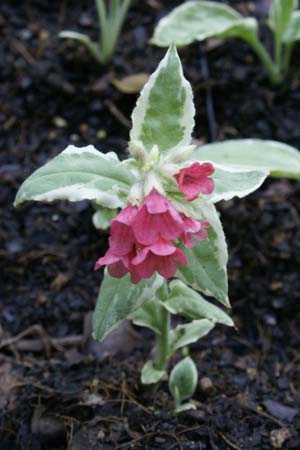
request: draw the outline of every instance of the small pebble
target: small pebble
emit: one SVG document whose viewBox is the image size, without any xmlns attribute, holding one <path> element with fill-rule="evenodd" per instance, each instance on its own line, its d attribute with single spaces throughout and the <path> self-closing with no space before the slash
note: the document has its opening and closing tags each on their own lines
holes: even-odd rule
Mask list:
<svg viewBox="0 0 300 450">
<path fill-rule="evenodd" d="M 105 438 L 105 434 L 103 430 L 100 430 L 97 435 L 97 439 L 102 440 Z"/>
<path fill-rule="evenodd" d="M 77 142 L 81 139 L 80 138 L 77 134 L 74 134 L 70 135 L 70 140 L 73 142 Z"/>
<path fill-rule="evenodd" d="M 58 117 L 54 117 L 53 121 L 54 125 L 58 128 L 65 128 L 67 126 L 67 122 L 64 118 L 57 116 Z"/>
<path fill-rule="evenodd" d="M 97 138 L 100 139 L 105 139 L 107 135 L 106 131 L 104 130 L 99 130 L 96 135 Z"/>
<path fill-rule="evenodd" d="M 82 14 L 81 14 L 78 20 L 78 23 L 82 26 L 87 28 L 92 26 L 92 19 L 90 15 L 84 13 Z"/>
<path fill-rule="evenodd" d="M 271 431 L 270 436 L 270 441 L 273 448 L 277 449 L 281 449 L 283 445 L 291 436 L 290 430 L 287 428 L 279 428 L 281 429 L 276 429 Z"/>
<path fill-rule="evenodd" d="M 255 380 L 257 377 L 257 369 L 254 367 L 250 367 L 246 369 L 246 372 L 248 376 L 251 381 Z"/>
<path fill-rule="evenodd" d="M 215 388 L 212 381 L 209 377 L 202 377 L 199 381 L 199 387 L 201 391 L 203 394 L 208 396 L 213 394 L 215 392 Z"/>
</svg>

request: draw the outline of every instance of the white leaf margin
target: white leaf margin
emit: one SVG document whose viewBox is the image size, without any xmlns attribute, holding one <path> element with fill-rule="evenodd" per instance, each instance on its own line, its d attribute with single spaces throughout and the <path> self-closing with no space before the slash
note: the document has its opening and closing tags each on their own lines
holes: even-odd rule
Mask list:
<svg viewBox="0 0 300 450">
<path fill-rule="evenodd" d="M 220 193 L 214 192 L 207 197 L 208 200 L 213 203 L 216 203 L 223 200 L 228 201 L 235 197 L 242 198 L 257 190 L 264 182 L 269 175 L 270 175 L 270 171 L 266 169 L 257 169 L 254 167 L 245 168 L 245 166 L 231 165 L 221 164 L 215 163 L 212 161 L 207 160 L 203 161 L 199 161 L 202 163 L 206 162 L 210 162 L 214 167 L 228 173 L 237 173 L 242 174 L 257 173 L 257 182 L 245 189 L 236 189 L 225 192 Z"/>
<path fill-rule="evenodd" d="M 130 134 L 130 142 L 140 142 L 140 136 L 142 129 L 148 106 L 148 100 L 151 94 L 151 91 L 155 84 L 161 70 L 167 66 L 170 55 L 173 52 L 178 59 L 179 65 L 180 77 L 182 81 L 182 85 L 186 92 L 186 96 L 181 123 L 184 129 L 184 135 L 181 141 L 174 147 L 168 150 L 169 151 L 177 149 L 181 147 L 189 145 L 191 141 L 192 132 L 195 124 L 194 118 L 195 114 L 195 108 L 193 98 L 193 94 L 191 86 L 187 79 L 184 77 L 182 65 L 175 46 L 171 44 L 164 58 L 160 62 L 156 70 L 150 77 L 148 81 L 144 86 L 137 101 L 136 105 L 132 113 L 132 128 Z"/>
</svg>

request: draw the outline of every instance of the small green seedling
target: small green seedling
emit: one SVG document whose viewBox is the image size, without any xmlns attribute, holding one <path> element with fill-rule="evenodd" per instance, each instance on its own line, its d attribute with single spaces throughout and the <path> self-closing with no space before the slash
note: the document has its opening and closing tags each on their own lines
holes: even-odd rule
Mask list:
<svg viewBox="0 0 300 450">
<path fill-rule="evenodd" d="M 95 42 L 88 36 L 82 33 L 71 31 L 62 31 L 58 37 L 74 39 L 80 41 L 90 52 L 96 61 L 101 64 L 105 64 L 109 63 L 114 53 L 119 37 L 131 0 L 108 0 L 108 6 L 106 6 L 105 0 L 96 0 L 96 4 L 99 22 L 100 31 L 99 42 Z"/>
<path fill-rule="evenodd" d="M 186 348 L 208 334 L 218 324 L 233 326 L 233 321 L 223 309 L 229 307 L 227 273 L 227 248 L 224 234 L 215 202 L 245 196 L 259 188 L 268 175 L 300 178 L 300 156 L 297 150 L 281 143 L 258 140 L 240 140 L 197 147 L 191 144 L 191 135 L 194 124 L 194 107 L 191 86 L 184 77 L 176 48 L 172 46 L 143 89 L 132 116 L 133 127 L 130 134 L 129 157 L 122 162 L 114 152 L 105 154 L 90 146 L 78 148 L 71 145 L 43 167 L 35 171 L 21 186 L 15 200 L 16 207 L 26 201 L 88 200 L 97 208 L 93 220 L 97 227 L 103 229 L 110 225 L 109 250 L 96 263 L 96 269 L 106 265 L 93 320 L 93 332 L 95 339 L 102 340 L 124 320 L 131 319 L 135 324 L 150 328 L 155 335 L 155 353 L 143 366 L 141 380 L 143 384 L 155 385 L 166 380 L 173 356 L 184 348 L 186 357 L 175 366 L 171 373 L 169 387 L 175 401 L 175 413 L 194 407 L 188 400 L 193 394 L 197 384 L 197 370 L 191 358 L 186 356 Z M 184 320 L 173 327 L 171 316 L 179 316 Z M 214 297 L 222 306 L 214 305 L 202 296 Z"/>
<path fill-rule="evenodd" d="M 169 381 L 169 388 L 172 395 L 174 399 L 175 407 L 175 414 L 178 414 L 190 409 L 196 409 L 195 405 L 191 402 L 182 403 L 183 401 L 188 399 L 192 397 L 196 389 L 198 380 L 198 374 L 196 366 L 193 360 L 188 356 L 187 356 L 178 363 L 172 370 L 170 374 Z"/>
<path fill-rule="evenodd" d="M 289 69 L 292 51 L 296 41 L 300 40 L 300 12 L 297 8 L 297 0 L 273 0 L 269 13 L 268 24 L 274 39 L 274 59 L 268 52 L 260 40 L 258 34 L 258 23 L 256 19 L 251 17 L 244 17 L 228 5 L 218 3 L 213 1 L 197 0 L 188 1 L 176 8 L 159 22 L 155 30 L 151 43 L 163 47 L 168 47 L 172 42 L 180 47 L 185 46 L 195 41 L 202 41 L 211 37 L 232 38 L 238 38 L 247 42 L 260 59 L 264 65 L 270 80 L 274 84 L 282 82 Z"/>
</svg>

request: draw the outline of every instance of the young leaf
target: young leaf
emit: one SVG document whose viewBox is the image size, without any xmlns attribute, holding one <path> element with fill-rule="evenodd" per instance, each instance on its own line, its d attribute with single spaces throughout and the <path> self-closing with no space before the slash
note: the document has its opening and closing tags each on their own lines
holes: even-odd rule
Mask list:
<svg viewBox="0 0 300 450">
<path fill-rule="evenodd" d="M 100 288 L 98 299 L 93 318 L 93 335 L 96 340 L 101 340 L 127 318 L 146 301 L 153 298 L 157 289 L 162 285 L 162 278 L 155 275 L 150 280 L 143 280 L 138 284 L 132 284 L 130 278 L 129 274 L 120 279 L 115 278 L 110 276 L 108 272 L 105 272 L 105 276 Z"/>
<path fill-rule="evenodd" d="M 222 200 L 229 200 L 236 196 L 240 198 L 248 195 L 259 188 L 263 183 L 269 174 L 269 171 L 262 169 L 257 170 L 249 168 L 244 168 L 232 167 L 224 165 L 215 164 L 215 171 L 212 177 L 215 183 L 214 191 L 207 197 L 211 202 L 215 203 Z"/>
<path fill-rule="evenodd" d="M 170 348 L 169 352 L 171 356 L 175 351 L 192 343 L 196 342 L 201 338 L 205 336 L 213 329 L 215 325 L 212 321 L 205 319 L 201 319 L 199 320 L 195 320 L 187 324 L 179 325 L 172 331 L 170 342 Z"/>
<path fill-rule="evenodd" d="M 169 388 L 172 395 L 175 401 L 175 404 L 178 410 L 183 400 L 190 398 L 194 393 L 197 387 L 198 375 L 197 369 L 195 364 L 191 358 L 188 356 L 180 361 L 172 370 L 170 374 L 169 383 Z M 182 412 L 182 409 L 179 411 L 176 410 L 177 413 Z M 184 408 L 185 411 L 188 408 Z"/>
<path fill-rule="evenodd" d="M 198 219 L 203 219 L 208 221 L 211 226 L 208 230 L 208 237 L 205 241 L 197 242 L 193 249 L 183 248 L 188 261 L 187 266 L 181 266 L 177 271 L 176 276 L 194 289 L 204 293 L 206 295 L 215 297 L 219 301 L 227 307 L 230 307 L 228 296 L 228 285 L 226 268 L 228 257 L 227 248 L 224 234 L 220 220 L 217 211 L 213 205 L 203 200 L 194 201 L 195 215 Z"/>
<path fill-rule="evenodd" d="M 296 41 L 300 40 L 300 11 L 298 10 L 299 11 L 294 11 L 292 15 L 291 20 L 288 27 L 287 28 L 283 37 L 283 41 L 288 44 L 292 43 Z"/>
<path fill-rule="evenodd" d="M 195 320 L 202 319 L 207 319 L 215 323 L 221 323 L 228 326 L 235 326 L 232 320 L 223 310 L 207 301 L 198 293 L 184 284 L 179 280 L 172 280 L 169 286 L 170 290 L 168 299 L 161 304 L 173 314 L 183 315 L 187 318 Z"/>
<path fill-rule="evenodd" d="M 278 41 L 281 42 L 283 38 L 284 34 L 288 28 L 290 24 L 293 12 L 296 5 L 296 0 L 272 0 L 269 16 L 269 25 L 277 37 Z"/>
<path fill-rule="evenodd" d="M 85 34 L 67 30 L 59 33 L 59 37 L 62 38 L 72 39 L 77 40 L 82 44 L 90 51 L 92 55 L 99 63 L 103 62 L 100 48 L 98 44 L 90 39 L 89 36 L 85 35 Z"/>
<path fill-rule="evenodd" d="M 131 317 L 132 321 L 137 325 L 149 328 L 157 334 L 161 334 L 161 331 L 163 326 L 162 321 L 163 317 L 161 313 L 162 307 L 160 303 L 155 299 L 151 299 L 146 301 L 142 306 L 132 313 Z"/>
<path fill-rule="evenodd" d="M 118 193 L 128 191 L 133 182 L 131 174 L 121 166 L 116 154 L 112 153 L 104 154 L 98 151 L 91 145 L 81 148 L 77 148 L 70 145 L 61 153 L 41 168 L 35 171 L 21 186 L 17 194 L 14 205 L 17 206 L 26 201 L 30 200 L 50 202 L 56 200 L 66 199 L 70 201 L 93 200 L 96 204 L 111 208 L 116 208 L 123 205 Z"/>
<path fill-rule="evenodd" d="M 156 45 L 163 47 L 169 46 L 172 42 L 179 46 L 184 46 L 196 41 L 201 41 L 210 37 L 216 36 L 227 37 L 238 37 L 250 41 L 257 40 L 257 21 L 252 18 L 245 18 L 232 8 L 226 5 L 210 1 L 198 0 L 200 1 L 188 1 L 176 8 L 159 22 L 156 28 L 151 42 Z"/>
<path fill-rule="evenodd" d="M 93 215 L 92 221 L 96 229 L 105 230 L 109 228 L 110 226 L 111 220 L 117 215 L 118 211 L 117 209 L 101 208 L 99 208 Z"/>
<path fill-rule="evenodd" d="M 294 148 L 288 145 L 279 142 L 256 139 L 240 139 L 236 140 L 230 140 L 225 142 L 209 144 L 198 147 L 193 154 L 193 159 L 203 161 L 208 161 L 225 166 L 235 167 L 239 169 L 247 169 L 251 168 L 257 170 L 269 171 L 273 177 L 280 177 L 284 176 L 296 179 L 300 179 L 300 152 Z"/>
<path fill-rule="evenodd" d="M 131 141 L 141 142 L 148 151 L 150 152 L 154 145 L 158 146 L 160 153 L 165 151 L 190 144 L 192 130 L 194 125 L 194 108 L 192 91 L 190 85 L 184 77 L 180 60 L 177 53 L 176 49 L 173 45 L 168 51 L 165 57 L 160 63 L 157 69 L 146 84 L 142 91 L 132 115 L 133 127 L 130 134 Z"/>
<path fill-rule="evenodd" d="M 180 414 L 184 412 L 193 409 L 191 410 L 195 410 L 197 409 L 194 403 L 190 402 L 185 402 L 187 403 L 182 404 L 179 406 L 175 408 L 174 413 L 176 414 Z"/>
<path fill-rule="evenodd" d="M 168 376 L 165 370 L 157 370 L 153 365 L 153 361 L 150 360 L 144 365 L 141 374 L 141 380 L 142 384 L 155 384 L 164 379 Z"/>
</svg>

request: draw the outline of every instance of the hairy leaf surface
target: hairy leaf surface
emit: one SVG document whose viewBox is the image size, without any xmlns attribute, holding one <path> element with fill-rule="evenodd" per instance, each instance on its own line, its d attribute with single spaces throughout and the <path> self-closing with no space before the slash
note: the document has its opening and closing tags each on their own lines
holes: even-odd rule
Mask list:
<svg viewBox="0 0 300 450">
<path fill-rule="evenodd" d="M 247 169 L 251 168 L 257 170 L 265 170 L 270 172 L 271 176 L 276 177 L 280 177 L 285 176 L 291 178 L 300 179 L 300 152 L 296 149 L 288 145 L 274 141 L 255 139 L 238 139 L 219 143 L 208 144 L 197 148 L 193 155 L 194 159 L 202 161 L 208 161 L 225 166 L 234 167 L 238 169 Z"/>
<path fill-rule="evenodd" d="M 130 172 L 122 167 L 115 153 L 104 154 L 96 150 L 92 145 L 86 147 L 78 148 L 73 146 L 69 146 L 61 153 L 45 165 L 34 172 L 22 185 L 17 194 L 15 202 L 15 207 L 28 200 L 42 201 L 67 200 L 71 201 L 92 200 L 100 205 L 111 208 L 116 208 L 123 205 L 118 193 L 128 191 L 133 181 Z"/>
<path fill-rule="evenodd" d="M 143 280 L 136 284 L 132 284 L 130 278 L 129 274 L 120 279 L 112 278 L 106 270 L 105 276 L 100 289 L 93 319 L 93 335 L 97 340 L 101 340 L 127 318 L 146 301 L 154 297 L 157 289 L 161 286 L 162 282 L 161 278 L 155 275 L 150 280 Z"/>
<path fill-rule="evenodd" d="M 189 84 L 183 75 L 181 63 L 174 45 L 168 51 L 165 57 L 160 63 L 157 69 L 151 76 L 142 91 L 132 115 L 133 127 L 130 134 L 131 141 L 137 142 L 141 142 L 149 152 L 155 144 L 161 153 L 168 150 L 189 144 L 194 124 L 194 110 L 192 90 Z"/>
<path fill-rule="evenodd" d="M 169 46 L 172 42 L 179 46 L 184 46 L 196 41 L 201 41 L 210 37 L 216 36 L 227 37 L 238 37 L 250 41 L 256 39 L 257 31 L 257 21 L 252 18 L 245 18 L 234 9 L 226 5 L 210 1 L 199 0 L 197 1 L 188 1 L 176 8 L 159 22 L 156 28 L 151 42 L 159 46 L 164 47 Z"/>
<path fill-rule="evenodd" d="M 228 258 L 227 247 L 223 230 L 219 217 L 214 205 L 202 200 L 194 201 L 195 214 L 193 215 L 199 219 L 207 220 L 211 226 L 208 230 L 208 239 L 197 243 L 193 249 L 182 248 L 187 258 L 188 262 L 187 266 L 180 266 L 175 275 L 189 286 L 209 296 L 213 296 L 225 306 L 230 307 L 228 296 L 227 265 Z"/>
</svg>

